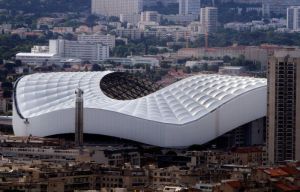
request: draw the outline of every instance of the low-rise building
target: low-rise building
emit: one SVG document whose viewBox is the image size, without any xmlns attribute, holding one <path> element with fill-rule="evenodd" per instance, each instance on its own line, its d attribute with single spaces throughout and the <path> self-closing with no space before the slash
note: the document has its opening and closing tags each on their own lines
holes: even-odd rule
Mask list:
<svg viewBox="0 0 300 192">
<path fill-rule="evenodd" d="M 97 33 L 99 34 L 82 34 L 78 35 L 78 41 L 81 41 L 95 43 L 101 43 L 107 46 L 109 46 L 110 49 L 113 49 L 115 46 L 116 39 L 114 35 L 106 34 L 108 35 L 101 34 Z"/>
<path fill-rule="evenodd" d="M 244 71 L 245 73 L 245 68 L 242 66 L 222 66 L 224 67 L 220 67 L 219 70 L 219 74 L 226 75 L 241 75 Z"/>
<path fill-rule="evenodd" d="M 135 40 L 141 39 L 142 35 L 142 31 L 140 31 L 140 29 L 135 28 L 131 29 L 123 28 L 118 28 L 120 29 L 116 29 L 116 34 L 121 37 L 125 37 L 130 39 Z"/>
</svg>

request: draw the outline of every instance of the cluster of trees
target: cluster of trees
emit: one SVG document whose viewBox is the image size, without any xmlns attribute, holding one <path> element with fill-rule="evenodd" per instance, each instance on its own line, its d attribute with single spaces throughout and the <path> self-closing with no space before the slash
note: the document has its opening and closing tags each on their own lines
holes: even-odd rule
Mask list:
<svg viewBox="0 0 300 192">
<path fill-rule="evenodd" d="M 48 38 L 46 37 L 36 37 L 36 36 L 25 38 L 20 38 L 20 36 L 18 35 L 12 34 L 14 35 L 0 35 L 0 60 L 2 61 L 3 59 L 8 60 L 15 56 L 17 52 L 30 52 L 32 46 L 38 44 L 46 44 Z"/>
<path fill-rule="evenodd" d="M 256 46 L 267 43 L 268 44 L 286 45 L 291 46 L 300 46 L 300 33 L 277 33 L 273 31 L 269 31 L 241 32 L 225 29 L 227 30 L 221 30 L 216 33 L 212 34 L 209 35 L 209 46 L 212 47 L 221 47 L 230 46 L 234 44 L 244 45 L 249 46 Z M 191 46 L 194 47 L 204 47 L 205 45 L 205 40 L 203 36 L 200 36 L 198 40 L 191 42 Z"/>
<path fill-rule="evenodd" d="M 0 7 L 3 9 L 7 9 L 13 11 L 23 11 L 27 13 L 41 13 L 60 12 L 79 12 L 89 10 L 90 5 L 91 1 L 83 0 L 31 0 L 0 0 Z"/>
<path fill-rule="evenodd" d="M 146 6 L 145 5 L 144 10 L 149 11 L 157 11 L 158 13 L 167 15 L 174 14 L 178 14 L 179 12 L 179 4 L 177 3 L 171 3 L 167 5 L 169 6 L 165 6 L 162 2 L 157 2 L 157 4 L 153 6 L 148 7 Z"/>
<path fill-rule="evenodd" d="M 9 62 L 4 64 L 2 60 L 0 60 L 0 76 L 1 88 L 3 91 L 3 97 L 6 98 L 11 98 L 12 94 L 13 87 L 13 83 L 12 82 L 16 80 L 14 79 L 8 78 L 8 75 L 11 74 L 15 74 L 15 67 L 18 67 L 22 65 L 21 61 L 19 60 L 14 61 L 16 62 Z"/>
<path fill-rule="evenodd" d="M 254 20 L 261 20 L 262 18 L 262 13 L 260 12 L 254 11 L 250 11 L 246 12 L 246 8 L 250 6 L 247 4 L 245 4 L 230 2 L 228 3 L 223 3 L 218 5 L 218 17 L 219 15 L 218 21 L 221 23 L 226 23 L 235 21 L 238 22 L 248 22 Z M 252 5 L 252 7 L 261 7 L 261 4 L 256 4 L 258 5 Z M 238 10 L 241 9 L 241 11 Z"/>
<path fill-rule="evenodd" d="M 160 50 L 156 47 L 159 46 L 166 46 L 167 42 L 171 39 L 167 39 L 161 40 L 155 37 L 144 37 L 138 40 L 130 40 L 130 41 L 126 46 L 124 42 L 116 42 L 116 47 L 112 50 L 112 55 L 118 57 L 125 57 L 131 55 L 143 55 L 147 54 L 154 55 L 158 53 L 163 53 L 169 51 L 165 49 Z"/>
<path fill-rule="evenodd" d="M 252 71 L 257 71 L 261 69 L 261 64 L 260 62 L 256 62 L 248 60 L 247 61 L 244 55 L 240 55 L 239 57 L 235 58 L 230 58 L 229 56 L 225 56 L 223 57 L 223 61 L 226 63 L 230 63 L 232 67 L 233 66 L 242 66 L 246 68 L 247 70 Z"/>
</svg>

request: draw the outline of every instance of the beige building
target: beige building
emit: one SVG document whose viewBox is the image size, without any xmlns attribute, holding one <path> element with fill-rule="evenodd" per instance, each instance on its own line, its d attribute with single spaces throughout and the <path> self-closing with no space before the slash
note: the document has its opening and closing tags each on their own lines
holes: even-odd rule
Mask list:
<svg viewBox="0 0 300 192">
<path fill-rule="evenodd" d="M 206 32 L 208 33 L 212 33 L 217 31 L 218 15 L 218 9 L 215 7 L 204 7 L 206 8 L 201 8 L 200 19 L 200 23 L 206 28 Z"/>
<path fill-rule="evenodd" d="M 143 7 L 143 1 L 141 0 L 92 0 L 92 13 L 95 14 L 107 16 L 115 16 L 120 17 L 120 14 L 137 14 L 141 12 Z"/>
<path fill-rule="evenodd" d="M 300 160 L 300 87 L 300 50 L 296 51 L 276 51 L 271 59 L 270 58 L 268 69 L 268 103 L 267 126 L 267 136 L 268 156 L 270 163 L 278 163 L 287 160 Z"/>
</svg>

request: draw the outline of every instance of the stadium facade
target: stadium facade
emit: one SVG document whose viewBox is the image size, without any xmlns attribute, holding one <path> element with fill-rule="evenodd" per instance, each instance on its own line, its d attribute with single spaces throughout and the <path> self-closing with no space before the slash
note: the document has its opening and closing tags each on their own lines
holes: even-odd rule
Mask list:
<svg viewBox="0 0 300 192">
<path fill-rule="evenodd" d="M 16 136 L 48 136 L 69 133 L 74 133 L 75 119 L 75 91 L 78 87 L 84 91 L 84 133 L 103 135 L 126 139 L 148 144 L 164 147 L 181 147 L 196 144 L 204 144 L 238 127 L 266 116 L 267 104 L 267 83 L 266 79 L 246 77 L 213 75 L 198 75 L 187 78 L 161 89 L 156 85 L 144 80 L 140 80 L 125 73 L 107 71 L 103 72 L 67 72 L 34 74 L 22 77 L 15 83 L 14 94 L 13 127 Z"/>
</svg>

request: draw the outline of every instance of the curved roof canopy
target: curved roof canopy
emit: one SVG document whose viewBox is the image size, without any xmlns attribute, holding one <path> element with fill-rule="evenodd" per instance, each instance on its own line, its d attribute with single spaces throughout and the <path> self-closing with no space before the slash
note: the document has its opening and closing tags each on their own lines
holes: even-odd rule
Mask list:
<svg viewBox="0 0 300 192">
<path fill-rule="evenodd" d="M 60 118 L 58 114 L 69 114 L 68 118 L 72 117 L 67 111 L 75 108 L 75 96 L 74 91 L 80 87 L 84 92 L 84 108 L 88 111 L 93 111 L 91 121 L 96 122 L 87 129 L 100 134 L 107 134 L 157 145 L 164 146 L 176 145 L 170 141 L 168 145 L 164 140 L 167 136 L 162 136 L 158 139 L 146 141 L 150 136 L 145 133 L 150 129 L 173 129 L 177 127 L 187 126 L 186 130 L 202 130 L 201 126 L 214 134 L 198 142 L 202 143 L 242 124 L 265 116 L 266 110 L 266 79 L 234 76 L 212 75 L 200 75 L 189 77 L 159 90 L 157 86 L 146 81 L 137 79 L 115 72 L 107 71 L 103 72 L 67 72 L 34 74 L 23 77 L 15 84 L 14 129 L 19 135 L 26 134 L 18 118 L 33 121 L 27 127 L 37 127 L 46 126 L 41 124 L 52 118 Z M 67 125 L 62 123 L 57 125 L 57 130 L 71 132 L 72 122 Z M 47 133 L 40 131 L 39 135 L 54 134 L 51 132 Z M 219 115 L 213 113 L 223 107 Z M 102 128 L 97 128 L 98 123 L 102 123 Z M 184 130 L 179 128 L 178 136 Z M 190 142 L 181 141 L 184 146 Z M 196 135 L 194 141 L 191 139 L 190 143 L 196 142 Z M 235 119 L 235 115 L 242 116 Z M 183 133 L 194 134 L 187 131 Z M 224 130 L 219 127 L 224 125 Z M 127 122 L 116 122 L 115 118 L 119 121 Z M 124 129 L 124 133 L 119 132 Z M 131 131 L 132 135 L 127 134 Z M 99 129 L 106 129 L 105 131 Z"/>
<path fill-rule="evenodd" d="M 74 90 L 79 87 L 84 91 L 84 96 L 85 108 L 93 108 L 113 111 L 149 120 L 175 124 L 184 124 L 202 117 L 234 98 L 242 94 L 252 90 L 266 85 L 266 79 L 235 76 L 207 75 L 200 75 L 187 78 L 146 96 L 131 100 L 119 100 L 108 97 L 100 88 L 100 84 L 107 75 L 111 75 L 112 72 L 84 72 L 82 73 L 64 72 L 58 73 L 49 73 L 29 75 L 22 78 L 19 82 L 16 89 L 16 100 L 20 112 L 25 119 L 58 110 L 69 108 L 74 108 L 75 97 Z"/>
</svg>

